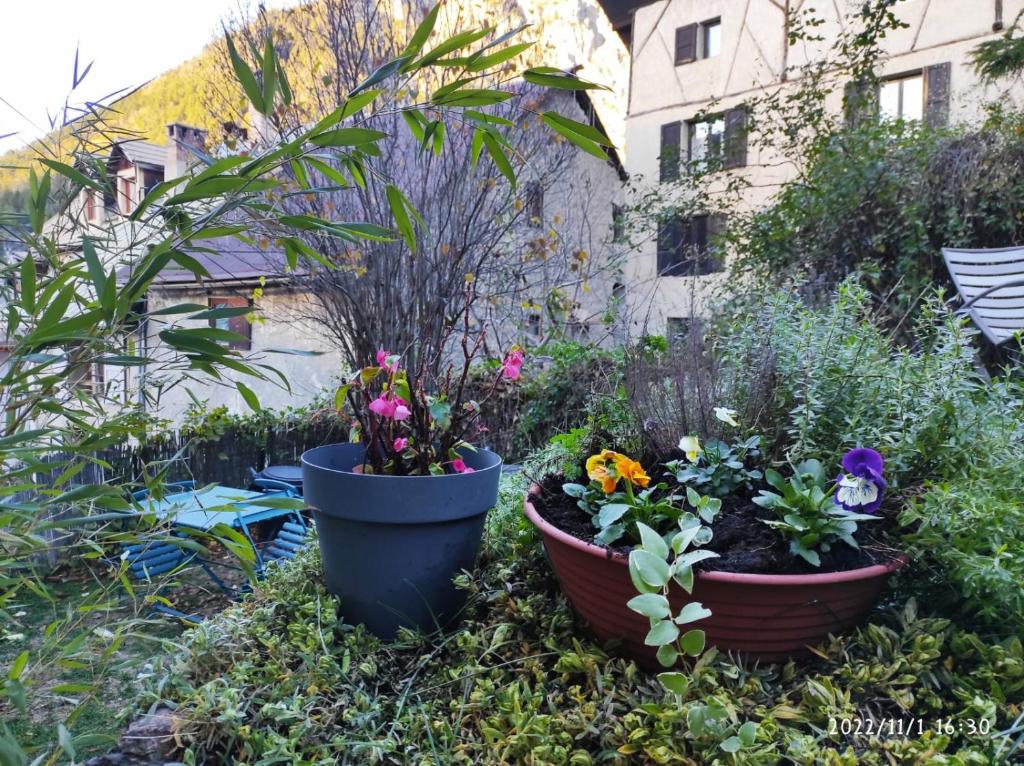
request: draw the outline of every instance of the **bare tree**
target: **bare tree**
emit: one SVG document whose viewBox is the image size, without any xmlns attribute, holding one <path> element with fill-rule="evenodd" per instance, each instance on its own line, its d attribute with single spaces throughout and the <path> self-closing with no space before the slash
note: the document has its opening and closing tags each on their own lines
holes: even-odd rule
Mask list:
<svg viewBox="0 0 1024 766">
<path fill-rule="evenodd" d="M 487 116 L 506 131 L 506 153 L 520 182 L 517 190 L 499 182 L 502 171 L 474 143 L 472 126 L 450 127 L 443 153 L 432 150 L 433 115 L 427 112 L 411 131 L 400 114 L 379 114 L 357 125 L 386 133 L 380 148 L 390 155 L 393 180 L 422 219 L 415 225 L 415 248 L 402 240 L 353 243 L 348 247 L 333 237 L 309 235 L 307 241 L 333 268 L 314 268 L 291 276 L 299 296 L 296 317 L 319 322 L 352 368 L 365 365 L 379 347 L 407 354 L 411 365 L 422 359 L 443 359 L 443 342 L 464 310 L 468 283 L 473 283 L 474 320 L 487 334 L 487 344 L 498 347 L 525 340 L 524 321 L 536 341 L 545 335 L 544 326 L 562 329 L 584 319 L 581 298 L 615 266 L 597 256 L 610 233 L 610 211 L 598 211 L 604 226 L 591 207 L 593 181 L 579 172 L 580 152 L 541 127 L 539 119 L 522 120 L 522 107 L 535 114 L 551 107 L 565 114 L 581 110 L 573 94 L 540 95 L 540 89 L 496 79 L 472 87 L 503 87 L 511 94 L 508 102 L 490 107 Z M 296 97 L 292 108 L 252 127 L 279 136 L 343 105 L 352 87 L 376 68 L 400 54 L 414 25 L 393 16 L 393 4 L 376 0 L 323 0 L 281 18 L 264 13 L 236 27 L 257 51 L 270 34 L 281 57 L 287 55 L 289 76 Z M 308 196 L 297 191 L 281 202 L 297 214 L 391 225 L 391 210 L 384 189 L 372 184 Z M 447 84 L 444 79 L 429 82 L 421 79 L 408 84 L 407 99 L 413 103 Z M 337 183 L 335 154 L 324 148 L 325 174 L 305 181 L 321 188 Z M 407 18 L 418 17 L 416 0 L 409 0 Z M 545 201 L 557 200 L 558 210 L 545 214 Z M 368 38 L 364 29 L 383 30 Z"/>
</svg>

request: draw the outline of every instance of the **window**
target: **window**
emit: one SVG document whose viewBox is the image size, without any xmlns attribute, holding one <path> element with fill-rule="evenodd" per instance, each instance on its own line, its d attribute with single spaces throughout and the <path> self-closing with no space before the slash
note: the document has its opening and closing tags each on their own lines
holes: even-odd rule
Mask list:
<svg viewBox="0 0 1024 766">
<path fill-rule="evenodd" d="M 720 55 L 721 48 L 721 19 L 715 19 L 704 22 L 700 25 L 700 44 L 698 53 L 700 59 L 705 59 Z"/>
<path fill-rule="evenodd" d="M 209 297 L 209 309 L 238 309 L 245 308 L 247 312 L 234 316 L 228 316 L 210 319 L 210 326 L 229 331 L 243 337 L 241 340 L 232 341 L 227 344 L 230 349 L 247 351 L 252 349 L 252 326 L 246 315 L 251 307 L 248 299 L 240 296 Z"/>
<path fill-rule="evenodd" d="M 134 178 L 119 178 L 118 183 L 119 194 L 118 207 L 123 214 L 130 214 L 134 209 L 136 201 L 135 195 L 136 187 L 136 182 Z"/>
<path fill-rule="evenodd" d="M 621 205 L 612 204 L 612 241 L 619 244 L 625 240 L 626 218 L 625 211 Z"/>
<path fill-rule="evenodd" d="M 543 222 L 543 217 L 544 199 L 543 188 L 539 182 L 534 181 L 526 184 L 524 191 L 524 210 L 528 223 L 533 226 L 542 226 Z"/>
<path fill-rule="evenodd" d="M 86 190 L 85 207 L 85 214 L 87 222 L 92 222 L 96 220 L 98 211 L 98 192 L 91 190 Z"/>
<path fill-rule="evenodd" d="M 880 116 L 884 119 L 896 120 L 919 121 L 924 117 L 925 98 L 924 73 L 917 73 L 912 75 L 886 80 L 880 83 L 878 98 Z"/>
<path fill-rule="evenodd" d="M 690 318 L 674 317 L 667 317 L 666 338 L 671 349 L 677 350 L 683 348 L 689 335 L 691 324 Z"/>
<path fill-rule="evenodd" d="M 698 59 L 706 59 L 719 55 L 721 48 L 721 18 L 717 18 L 698 23 L 690 24 L 676 29 L 675 42 L 675 62 L 677 66 L 693 62 Z"/>
<path fill-rule="evenodd" d="M 661 126 L 661 131 L 659 161 L 659 179 L 663 182 L 677 180 L 679 176 L 679 170 L 682 122 L 672 122 Z"/>
<path fill-rule="evenodd" d="M 533 337 L 540 338 L 542 335 L 542 318 L 540 313 L 532 313 L 527 318 L 527 330 Z"/>
<path fill-rule="evenodd" d="M 658 227 L 657 256 L 657 268 L 659 276 L 696 276 L 705 275 L 721 270 L 722 262 L 711 243 L 715 236 L 723 229 L 724 217 L 717 215 L 699 215 L 688 218 L 676 218 L 661 222 Z"/>
<path fill-rule="evenodd" d="M 723 138 L 725 131 L 725 120 L 722 116 L 688 123 L 688 160 L 692 163 L 697 163 L 720 159 L 722 151 Z"/>
</svg>

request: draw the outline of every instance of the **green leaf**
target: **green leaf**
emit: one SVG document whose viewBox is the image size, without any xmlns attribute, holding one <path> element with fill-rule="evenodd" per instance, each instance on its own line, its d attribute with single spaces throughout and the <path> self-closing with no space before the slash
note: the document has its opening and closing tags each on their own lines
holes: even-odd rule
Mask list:
<svg viewBox="0 0 1024 766">
<path fill-rule="evenodd" d="M 309 140 L 312 144 L 321 147 L 356 146 L 375 142 L 387 136 L 387 134 L 377 130 L 355 127 L 333 129 L 313 136 Z"/>
<path fill-rule="evenodd" d="M 691 602 L 686 604 L 674 619 L 677 625 L 682 625 L 712 616 L 712 612 L 706 608 L 699 602 Z"/>
<path fill-rule="evenodd" d="M 662 537 L 650 527 L 638 521 L 636 525 L 640 533 L 642 548 L 660 559 L 667 559 L 669 552 L 669 548 Z"/>
<path fill-rule="evenodd" d="M 76 760 L 76 751 L 70 733 L 64 724 L 60 723 L 58 726 L 58 743 L 61 749 L 67 757 L 74 761 Z M 50 690 L 57 693 L 57 686 Z M 86 686 L 87 691 L 90 687 Z"/>
<path fill-rule="evenodd" d="M 401 56 L 382 65 L 369 76 L 347 95 L 350 99 L 391 77 L 400 71 L 402 71 L 411 60 L 412 56 Z"/>
<path fill-rule="evenodd" d="M 17 681 L 21 675 L 28 663 L 30 655 L 29 650 L 24 650 L 16 657 L 8 673 L 8 679 L 12 681 Z"/>
<path fill-rule="evenodd" d="M 679 628 L 670 620 L 665 619 L 658 622 L 653 625 L 646 636 L 644 641 L 645 645 L 652 646 L 660 646 L 674 642 L 679 635 Z"/>
<path fill-rule="evenodd" d="M 550 67 L 536 67 L 523 72 L 523 79 L 527 82 L 547 88 L 562 90 L 580 90 L 609 89 L 604 86 L 583 80 L 561 70 Z"/>
<path fill-rule="evenodd" d="M 666 644 L 658 648 L 656 654 L 656 658 L 660 665 L 664 667 L 672 667 L 677 661 L 679 656 L 678 652 L 673 644 Z"/>
<path fill-rule="evenodd" d="M 388 183 L 386 187 L 386 196 L 397 227 L 401 236 L 411 251 L 416 253 L 416 236 L 412 221 L 409 215 L 409 210 L 413 208 L 406 198 L 398 188 Z"/>
<path fill-rule="evenodd" d="M 669 564 L 663 559 L 658 557 L 643 549 L 631 551 L 629 558 L 629 566 L 631 571 L 635 571 L 642 581 L 653 587 L 664 587 L 668 582 L 670 577 Z"/>
<path fill-rule="evenodd" d="M 27 253 L 23 259 L 21 265 L 21 304 L 27 313 L 34 313 L 36 306 L 36 277 L 37 277 L 35 260 L 31 253 Z"/>
<path fill-rule="evenodd" d="M 688 593 L 692 593 L 694 582 L 694 575 L 692 567 L 681 568 L 673 566 L 672 577 L 676 582 L 681 587 Z"/>
<path fill-rule="evenodd" d="M 232 66 L 236 76 L 249 100 L 258 113 L 267 114 L 268 110 L 263 98 L 263 94 L 253 72 L 246 62 L 239 55 L 230 35 L 225 28 L 224 32 L 225 40 Z"/>
<path fill-rule="evenodd" d="M 107 278 L 96 252 L 92 239 L 88 237 L 83 237 L 82 243 L 83 257 L 86 262 L 87 267 L 94 286 L 97 298 L 100 299 L 104 296 Z"/>
<path fill-rule="evenodd" d="M 434 29 L 440 7 L 441 7 L 439 2 L 426 14 L 416 29 L 402 53 L 403 57 L 413 57 L 419 54 Z"/>
<path fill-rule="evenodd" d="M 262 67 L 263 88 L 262 97 L 266 113 L 273 111 L 273 104 L 277 88 L 277 62 L 271 36 L 268 32 L 265 40 Z"/>
<path fill-rule="evenodd" d="M 505 102 L 514 96 L 510 93 L 494 89 L 464 89 L 431 99 L 437 106 L 458 107 L 466 107 L 489 106 Z"/>
<path fill-rule="evenodd" d="M 747 721 L 738 729 L 738 736 L 744 747 L 750 747 L 754 745 L 756 741 L 757 729 L 757 725 L 752 721 Z"/>
<path fill-rule="evenodd" d="M 588 490 L 584 485 L 573 483 L 564 483 L 562 487 L 563 492 L 570 497 L 577 498 L 582 498 L 586 496 Z"/>
<path fill-rule="evenodd" d="M 534 45 L 534 42 L 525 42 L 512 45 L 506 48 L 487 55 L 480 55 L 484 52 L 482 51 L 469 57 L 466 68 L 471 72 L 481 72 L 506 62 L 518 56 Z"/>
<path fill-rule="evenodd" d="M 705 634 L 703 630 L 693 629 L 684 634 L 680 640 L 680 648 L 687 654 L 693 657 L 700 655 L 703 651 L 705 646 Z"/>
<path fill-rule="evenodd" d="M 90 188 L 103 193 L 104 189 L 97 181 L 86 176 L 75 168 L 55 160 L 44 158 L 38 158 L 38 161 L 43 164 L 69 179 L 78 186 Z"/>
<path fill-rule="evenodd" d="M 736 736 L 730 736 L 723 741 L 720 745 L 722 750 L 728 753 L 737 753 L 742 747 L 742 741 Z"/>
<path fill-rule="evenodd" d="M 571 140 L 576 136 L 605 147 L 611 148 L 613 144 L 601 131 L 590 125 L 570 119 L 552 111 L 548 111 L 541 114 L 542 120 L 550 127 Z"/>
<path fill-rule="evenodd" d="M 481 39 L 492 32 L 494 28 L 484 28 L 477 30 L 471 30 L 454 35 L 437 46 L 415 63 L 414 68 L 422 68 L 436 61 L 446 55 L 469 45 Z"/>
<path fill-rule="evenodd" d="M 503 149 L 492 134 L 484 132 L 482 140 L 484 145 L 492 159 L 498 169 L 509 181 L 513 190 L 517 189 L 517 182 L 515 173 Z"/>
<path fill-rule="evenodd" d="M 630 599 L 627 603 L 627 607 L 633 611 L 648 617 L 654 620 L 660 620 L 666 618 L 670 615 L 670 608 L 668 600 L 664 595 L 660 594 L 649 593 L 639 595 Z"/>
<path fill-rule="evenodd" d="M 338 121 L 343 120 L 359 112 L 378 97 L 383 91 L 379 89 L 370 89 L 362 92 L 354 96 L 350 95 L 341 108 Z"/>
<path fill-rule="evenodd" d="M 663 672 L 656 675 L 660 683 L 670 692 L 680 696 L 684 696 L 688 690 L 689 682 L 688 678 L 683 674 L 679 672 Z"/>
<path fill-rule="evenodd" d="M 608 503 L 601 507 L 598 516 L 598 524 L 603 528 L 608 526 L 616 522 L 631 509 L 631 505 L 620 503 Z"/>
</svg>

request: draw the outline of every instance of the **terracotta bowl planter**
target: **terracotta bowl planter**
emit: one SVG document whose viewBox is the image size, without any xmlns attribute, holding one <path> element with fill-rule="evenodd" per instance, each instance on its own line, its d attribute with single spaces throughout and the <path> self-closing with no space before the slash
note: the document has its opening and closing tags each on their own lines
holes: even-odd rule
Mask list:
<svg viewBox="0 0 1024 766">
<path fill-rule="evenodd" d="M 763 661 L 781 661 L 809 653 L 807 648 L 824 642 L 830 633 L 837 634 L 859 624 L 874 607 L 891 573 L 908 561 L 902 556 L 890 563 L 841 572 L 803 575 L 775 575 L 716 572 L 699 573 L 691 597 L 675 585 L 669 599 L 676 609 L 688 600 L 701 601 L 713 616 L 693 625 L 706 631 L 708 645 Z M 577 614 L 589 623 L 594 633 L 603 640 L 621 640 L 621 653 L 650 668 L 658 667 L 654 650 L 643 643 L 649 628 L 648 619 L 626 608 L 626 602 L 637 594 L 629 578 L 627 558 L 576 538 L 547 523 L 526 497 L 525 515 L 540 530 L 548 557 L 565 593 Z"/>
</svg>

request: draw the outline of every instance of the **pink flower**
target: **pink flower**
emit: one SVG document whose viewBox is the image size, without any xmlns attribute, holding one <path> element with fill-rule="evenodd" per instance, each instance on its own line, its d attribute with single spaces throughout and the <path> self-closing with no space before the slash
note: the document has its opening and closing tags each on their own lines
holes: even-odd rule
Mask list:
<svg viewBox="0 0 1024 766">
<path fill-rule="evenodd" d="M 389 372 L 394 372 L 398 369 L 399 358 L 395 356 L 393 360 L 389 365 L 388 360 L 393 355 L 383 349 L 379 349 L 376 354 L 376 361 L 378 366 Z"/>
<path fill-rule="evenodd" d="M 395 413 L 396 404 L 393 399 L 389 399 L 382 393 L 378 398 L 374 400 L 368 405 L 369 410 L 382 417 L 389 418 L 393 418 Z"/>
<path fill-rule="evenodd" d="M 507 380 L 516 380 L 520 378 L 521 374 L 521 369 L 524 359 L 524 355 L 522 351 L 517 348 L 515 348 L 506 355 L 501 366 L 501 374 Z"/>
<path fill-rule="evenodd" d="M 411 415 L 411 411 L 404 400 L 399 397 L 394 396 L 390 397 L 385 394 L 381 394 L 378 398 L 372 401 L 368 406 L 371 411 L 384 418 L 394 419 L 399 421 L 407 419 Z"/>
<path fill-rule="evenodd" d="M 395 439 L 393 443 L 393 447 L 394 451 L 398 452 L 402 452 L 408 447 L 409 439 L 400 437 Z"/>
<path fill-rule="evenodd" d="M 458 473 L 472 473 L 475 469 L 468 467 L 462 459 L 456 459 L 451 462 L 451 466 L 452 470 Z"/>
</svg>

